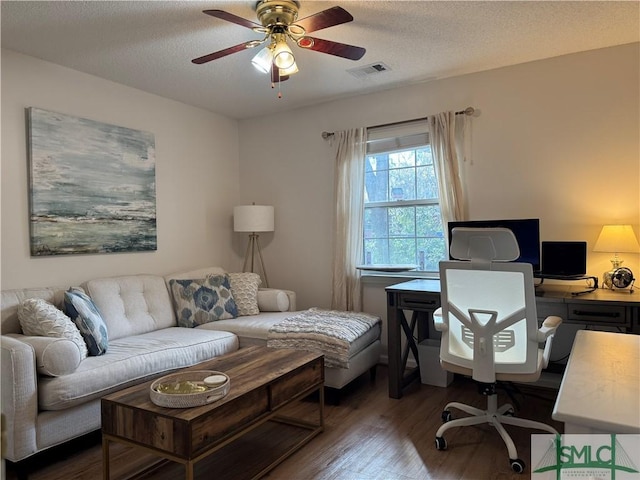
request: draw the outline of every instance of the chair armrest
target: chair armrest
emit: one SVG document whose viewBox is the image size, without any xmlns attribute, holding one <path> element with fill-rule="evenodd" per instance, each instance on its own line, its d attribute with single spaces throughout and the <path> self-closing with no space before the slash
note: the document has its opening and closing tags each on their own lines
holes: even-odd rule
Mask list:
<svg viewBox="0 0 640 480">
<path fill-rule="evenodd" d="M 544 321 L 541 327 L 539 328 L 537 337 L 538 343 L 544 343 L 544 348 L 542 356 L 542 368 L 546 368 L 550 360 L 552 344 L 555 333 L 558 327 L 562 322 L 561 318 L 557 316 L 549 316 Z"/>
<path fill-rule="evenodd" d="M 447 324 L 443 322 L 442 315 L 442 309 L 440 306 L 439 308 L 435 310 L 433 314 L 434 326 L 436 330 L 442 332 L 448 330 L 448 326 Z"/>
<path fill-rule="evenodd" d="M 35 352 L 32 346 L 20 340 L 21 334 L 0 335 L 0 347 L 2 368 L 1 385 L 1 409 L 6 421 L 6 458 L 11 461 L 18 461 L 37 451 L 36 430 L 38 407 L 36 363 Z"/>
<path fill-rule="evenodd" d="M 539 343 L 545 342 L 549 336 L 553 335 L 562 321 L 561 317 L 555 316 L 548 316 L 544 321 L 541 327 L 539 328 L 537 338 Z"/>
</svg>

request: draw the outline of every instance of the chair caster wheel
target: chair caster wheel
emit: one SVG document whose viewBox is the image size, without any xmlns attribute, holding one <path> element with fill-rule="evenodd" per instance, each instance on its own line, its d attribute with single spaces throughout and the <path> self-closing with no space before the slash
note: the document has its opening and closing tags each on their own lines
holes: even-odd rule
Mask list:
<svg viewBox="0 0 640 480">
<path fill-rule="evenodd" d="M 437 450 L 446 450 L 447 448 L 447 443 L 444 437 L 436 437 L 435 440 L 435 445 Z"/>
<path fill-rule="evenodd" d="M 506 416 L 514 417 L 515 415 L 515 410 L 512 408 L 508 410 L 503 414 Z"/>
<path fill-rule="evenodd" d="M 522 460 L 518 459 L 514 459 L 516 460 L 510 460 L 510 465 L 512 470 L 516 473 L 523 473 L 525 469 L 525 464 Z"/>
<path fill-rule="evenodd" d="M 448 410 L 446 410 L 442 412 L 441 418 L 443 423 L 446 423 L 452 420 L 453 418 L 450 411 Z"/>
</svg>

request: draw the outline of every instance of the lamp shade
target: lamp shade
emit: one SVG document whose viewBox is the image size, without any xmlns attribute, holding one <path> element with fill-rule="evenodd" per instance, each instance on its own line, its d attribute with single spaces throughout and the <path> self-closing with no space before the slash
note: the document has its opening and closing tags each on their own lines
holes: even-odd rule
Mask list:
<svg viewBox="0 0 640 480">
<path fill-rule="evenodd" d="M 629 253 L 635 253 L 640 251 L 640 245 L 639 245 L 631 225 L 604 225 L 593 249 L 596 252 Z"/>
<path fill-rule="evenodd" d="M 234 207 L 234 231 L 239 232 L 267 232 L 274 231 L 274 207 L 261 205 L 245 205 Z"/>
</svg>

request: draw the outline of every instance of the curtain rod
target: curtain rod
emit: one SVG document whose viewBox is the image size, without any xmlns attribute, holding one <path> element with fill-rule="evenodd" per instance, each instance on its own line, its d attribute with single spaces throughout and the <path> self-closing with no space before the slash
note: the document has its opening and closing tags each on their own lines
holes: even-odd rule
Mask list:
<svg viewBox="0 0 640 480">
<path fill-rule="evenodd" d="M 409 120 L 389 123 L 377 125 L 367 127 L 367 129 L 371 129 L 387 127 L 399 125 L 412 122 L 427 120 L 429 117 L 422 117 Z M 468 107 L 465 109 L 460 111 L 456 111 L 455 114 L 458 115 L 464 114 L 467 115 L 474 115 L 475 111 L 474 107 Z M 334 132 L 323 131 L 321 135 L 324 140 L 334 135 Z"/>
</svg>

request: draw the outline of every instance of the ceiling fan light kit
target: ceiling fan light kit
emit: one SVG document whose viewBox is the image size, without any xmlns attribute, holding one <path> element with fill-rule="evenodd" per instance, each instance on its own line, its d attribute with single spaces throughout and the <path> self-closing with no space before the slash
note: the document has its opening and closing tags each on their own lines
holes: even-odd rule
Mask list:
<svg viewBox="0 0 640 480">
<path fill-rule="evenodd" d="M 270 72 L 273 61 L 273 53 L 270 46 L 268 46 L 258 52 L 252 59 L 252 63 L 256 69 L 262 73 L 268 74 Z"/>
<path fill-rule="evenodd" d="M 250 41 L 193 59 L 193 63 L 202 64 L 248 49 L 262 45 L 268 41 L 268 45 L 252 58 L 251 63 L 262 73 L 271 74 L 272 85 L 287 80 L 289 76 L 299 71 L 294 54 L 288 44 L 288 39 L 301 48 L 357 61 L 367 52 L 364 48 L 307 36 L 308 33 L 353 21 L 353 17 L 341 7 L 333 7 L 298 20 L 300 2 L 291 0 L 260 0 L 255 7 L 257 16 L 260 21 L 260 25 L 251 21 L 222 10 L 205 10 L 203 13 L 250 29 L 264 35 L 264 39 Z"/>
<path fill-rule="evenodd" d="M 292 51 L 287 44 L 285 34 L 275 34 L 276 39 L 276 43 L 273 52 L 273 62 L 278 68 L 283 69 L 287 69 L 292 67 L 295 63 L 295 59 Z"/>
<path fill-rule="evenodd" d="M 282 77 L 287 77 L 287 78 L 291 75 L 297 73 L 299 70 L 296 63 L 294 62 L 289 68 L 283 69 L 279 69 L 279 75 Z"/>
</svg>

